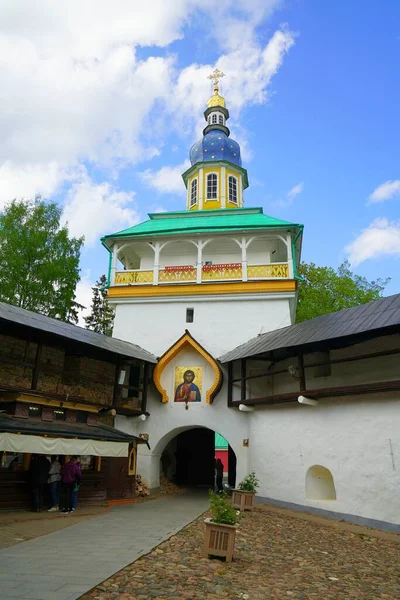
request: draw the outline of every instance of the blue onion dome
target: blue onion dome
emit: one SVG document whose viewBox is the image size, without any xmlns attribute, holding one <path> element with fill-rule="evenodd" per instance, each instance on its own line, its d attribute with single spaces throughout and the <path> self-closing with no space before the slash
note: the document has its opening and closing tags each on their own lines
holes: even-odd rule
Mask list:
<svg viewBox="0 0 400 600">
<path fill-rule="evenodd" d="M 227 136 L 224 132 L 219 129 L 212 129 L 204 135 L 202 139 L 195 143 L 192 147 L 189 154 L 192 167 L 195 163 L 202 162 L 207 162 L 223 160 L 228 161 L 236 165 L 241 166 L 242 164 L 239 144 L 234 140 Z"/>
</svg>

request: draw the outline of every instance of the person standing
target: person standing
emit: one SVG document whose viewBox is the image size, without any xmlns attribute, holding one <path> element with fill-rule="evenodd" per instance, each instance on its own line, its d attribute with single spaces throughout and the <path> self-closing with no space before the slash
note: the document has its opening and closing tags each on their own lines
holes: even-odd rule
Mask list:
<svg viewBox="0 0 400 600">
<path fill-rule="evenodd" d="M 216 482 L 217 491 L 222 493 L 223 489 L 223 473 L 224 467 L 222 462 L 220 458 L 217 458 L 215 462 Z"/>
<path fill-rule="evenodd" d="M 61 477 L 60 473 L 61 469 L 61 466 L 56 455 L 51 457 L 51 464 L 49 472 L 48 482 L 49 486 L 52 503 L 52 505 L 48 512 L 52 512 L 58 510 L 59 506 L 59 489 Z"/>
<path fill-rule="evenodd" d="M 72 496 L 72 511 L 76 511 L 75 510 L 77 506 L 78 496 L 78 492 L 80 488 L 80 482 L 76 481 L 73 489 Z M 82 467 L 80 462 L 76 463 L 79 468 L 80 472 L 81 475 L 82 473 Z"/>
<path fill-rule="evenodd" d="M 43 506 L 44 492 L 47 486 L 48 476 L 50 468 L 50 461 L 43 455 L 33 455 L 30 467 L 30 471 L 32 487 L 33 505 L 33 511 L 40 512 Z"/>
<path fill-rule="evenodd" d="M 72 456 L 68 463 L 65 464 L 61 469 L 61 496 L 62 500 L 60 510 L 64 514 L 69 514 L 72 510 L 73 506 L 72 503 L 73 491 L 76 483 L 80 483 L 81 477 L 81 471 L 77 463 L 78 461 L 77 456 Z"/>
</svg>

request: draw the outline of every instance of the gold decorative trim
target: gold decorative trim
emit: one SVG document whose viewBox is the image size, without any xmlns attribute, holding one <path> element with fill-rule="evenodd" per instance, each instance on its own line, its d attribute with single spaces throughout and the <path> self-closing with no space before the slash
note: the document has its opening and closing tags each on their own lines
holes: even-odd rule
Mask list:
<svg viewBox="0 0 400 600">
<path fill-rule="evenodd" d="M 108 298 L 139 297 L 181 296 L 192 295 L 205 295 L 255 293 L 266 292 L 287 292 L 296 290 L 296 280 L 276 280 L 274 281 L 260 281 L 234 282 L 229 282 L 210 284 L 205 283 L 197 284 L 185 284 L 146 286 L 139 285 L 130 287 L 109 287 L 108 292 Z"/>
<path fill-rule="evenodd" d="M 188 330 L 186 330 L 184 335 L 176 341 L 177 342 L 166 351 L 159 360 L 153 372 L 153 380 L 156 387 L 162 397 L 161 402 L 166 403 L 170 400 L 167 391 L 161 386 L 161 375 L 165 368 L 174 357 L 186 346 L 190 346 L 200 354 L 209 364 L 213 370 L 215 375 L 214 381 L 210 389 L 206 393 L 206 403 L 211 404 L 214 398 L 221 388 L 223 377 L 221 368 L 217 362 L 190 334 Z"/>
</svg>

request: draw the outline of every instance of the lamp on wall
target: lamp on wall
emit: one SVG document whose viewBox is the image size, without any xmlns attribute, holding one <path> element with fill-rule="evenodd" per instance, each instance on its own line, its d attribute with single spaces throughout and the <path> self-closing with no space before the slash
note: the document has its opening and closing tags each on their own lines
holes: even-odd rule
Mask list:
<svg viewBox="0 0 400 600">
<path fill-rule="evenodd" d="M 254 412 L 254 407 L 245 405 L 244 404 L 240 404 L 239 407 L 239 411 L 246 412 Z"/>
<path fill-rule="evenodd" d="M 308 405 L 314 406 L 319 404 L 318 400 L 313 399 L 300 395 L 298 398 L 298 403 Z"/>
</svg>

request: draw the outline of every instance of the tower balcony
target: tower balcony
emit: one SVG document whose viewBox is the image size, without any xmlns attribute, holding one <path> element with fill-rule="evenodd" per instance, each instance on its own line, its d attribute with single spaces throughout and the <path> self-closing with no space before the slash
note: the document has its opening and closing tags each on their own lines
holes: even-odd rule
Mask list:
<svg viewBox="0 0 400 600">
<path fill-rule="evenodd" d="M 292 254 L 290 231 L 285 234 L 273 233 L 268 235 L 199 237 L 190 237 L 150 241 L 128 240 L 120 246 L 114 246 L 112 267 L 110 271 L 109 297 L 150 296 L 204 294 L 230 293 L 243 292 L 286 291 L 295 289 L 295 266 Z"/>
<path fill-rule="evenodd" d="M 255 281 L 275 279 L 290 279 L 289 262 L 279 262 L 281 263 L 258 264 L 234 263 L 204 264 L 199 266 L 185 265 L 171 265 L 156 269 L 137 269 L 116 271 L 114 286 L 152 285 L 198 283 L 241 281 Z"/>
</svg>

